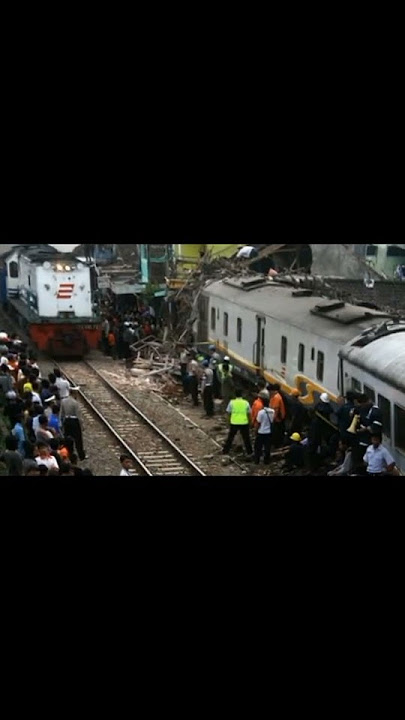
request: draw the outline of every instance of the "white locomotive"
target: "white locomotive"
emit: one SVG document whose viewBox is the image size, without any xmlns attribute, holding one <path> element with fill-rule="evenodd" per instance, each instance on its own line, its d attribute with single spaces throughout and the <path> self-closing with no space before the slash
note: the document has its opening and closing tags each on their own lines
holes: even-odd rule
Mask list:
<svg viewBox="0 0 405 720">
<path fill-rule="evenodd" d="M 100 319 L 94 316 L 92 300 L 93 294 L 91 268 L 72 253 L 61 253 L 51 246 L 46 244 L 34 245 L 25 244 L 16 246 L 2 256 L 2 267 L 0 273 L 1 300 L 28 334 L 39 349 L 49 352 L 53 357 L 69 355 L 82 356 L 90 349 L 97 347 L 100 339 Z"/>
<path fill-rule="evenodd" d="M 385 442 L 391 449 L 400 468 L 405 470 L 405 323 L 383 312 L 365 307 L 326 299 L 306 289 L 295 289 L 290 285 L 257 276 L 231 278 L 208 283 L 199 298 L 198 340 L 216 344 L 219 351 L 228 355 L 241 374 L 247 378 L 261 376 L 269 382 L 278 382 L 285 393 L 290 394 L 293 389 L 300 389 L 302 404 L 312 406 L 322 393 L 327 392 L 333 401 L 351 389 L 368 394 L 380 407 L 384 416 Z"/>
</svg>

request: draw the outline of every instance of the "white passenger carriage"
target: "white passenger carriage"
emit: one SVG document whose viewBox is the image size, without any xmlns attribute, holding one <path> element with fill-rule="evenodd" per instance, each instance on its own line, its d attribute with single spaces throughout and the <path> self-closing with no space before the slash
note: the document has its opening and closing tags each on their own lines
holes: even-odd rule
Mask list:
<svg viewBox="0 0 405 720">
<path fill-rule="evenodd" d="M 199 301 L 200 315 L 198 333 L 199 340 L 212 342 L 238 366 L 244 374 L 262 376 L 269 382 L 278 382 L 287 394 L 297 387 L 303 395 L 302 402 L 307 405 L 313 404 L 321 392 L 327 392 L 334 401 L 343 390 L 339 370 L 339 350 L 351 340 L 372 325 L 390 316 L 385 313 L 364 307 L 330 300 L 313 294 L 311 290 L 300 289 L 296 290 L 290 285 L 270 281 L 258 276 L 232 278 L 213 282 L 206 286 Z"/>
<path fill-rule="evenodd" d="M 394 321 L 383 323 L 369 331 L 364 332 L 346 345 L 340 352 L 340 368 L 341 382 L 345 390 L 352 388 L 365 393 L 379 406 L 383 414 L 384 444 L 390 449 L 400 470 L 405 471 L 405 321 Z"/>
</svg>

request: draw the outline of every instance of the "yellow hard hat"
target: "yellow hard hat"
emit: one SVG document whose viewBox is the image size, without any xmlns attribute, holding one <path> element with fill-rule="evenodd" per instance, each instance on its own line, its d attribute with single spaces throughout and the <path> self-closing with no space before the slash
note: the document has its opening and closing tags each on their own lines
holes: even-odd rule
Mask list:
<svg viewBox="0 0 405 720">
<path fill-rule="evenodd" d="M 300 434 L 296 432 L 295 434 L 294 432 L 290 438 L 292 441 L 301 442 L 301 438 Z"/>
</svg>

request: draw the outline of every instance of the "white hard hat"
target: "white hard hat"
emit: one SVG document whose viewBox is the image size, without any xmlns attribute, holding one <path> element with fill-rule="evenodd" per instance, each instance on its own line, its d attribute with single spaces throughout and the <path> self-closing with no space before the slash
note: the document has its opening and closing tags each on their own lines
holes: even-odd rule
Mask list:
<svg viewBox="0 0 405 720">
<path fill-rule="evenodd" d="M 320 400 L 324 403 L 329 403 L 329 397 L 327 393 L 323 393 L 322 395 L 321 393 Z"/>
<path fill-rule="evenodd" d="M 229 356 L 225 356 L 224 359 L 224 361 L 228 361 L 229 363 L 230 359 Z"/>
</svg>

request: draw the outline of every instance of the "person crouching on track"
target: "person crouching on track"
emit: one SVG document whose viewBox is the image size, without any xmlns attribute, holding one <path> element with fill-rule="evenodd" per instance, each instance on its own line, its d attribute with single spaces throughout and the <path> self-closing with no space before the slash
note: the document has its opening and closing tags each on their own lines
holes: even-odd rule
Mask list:
<svg viewBox="0 0 405 720">
<path fill-rule="evenodd" d="M 259 411 L 256 418 L 256 422 L 258 426 L 255 442 L 255 464 L 259 464 L 261 456 L 264 450 L 264 464 L 266 465 L 270 464 L 271 443 L 271 438 L 272 428 L 275 412 L 273 409 L 269 408 L 269 397 L 261 397 L 263 407 Z"/>
<path fill-rule="evenodd" d="M 62 400 L 61 404 L 60 419 L 62 425 L 64 437 L 70 436 L 74 439 L 78 455 L 81 461 L 86 460 L 86 455 L 83 444 L 83 439 L 81 421 L 81 410 L 78 402 L 72 395 Z M 71 392 L 76 389 L 71 388 Z"/>
<path fill-rule="evenodd" d="M 239 430 L 241 434 L 245 445 L 246 452 L 248 456 L 252 456 L 252 449 L 249 430 L 251 415 L 251 409 L 248 401 L 243 399 L 241 390 L 237 390 L 235 393 L 235 399 L 231 400 L 228 406 L 227 411 L 230 416 L 230 428 L 228 437 L 223 450 L 223 454 L 228 454 L 232 446 L 233 441 Z"/>
<path fill-rule="evenodd" d="M 303 469 L 305 464 L 305 447 L 302 443 L 301 435 L 297 432 L 295 432 L 291 435 L 290 440 L 291 444 L 285 458 L 284 470 L 288 472 L 298 469 Z"/>
</svg>

